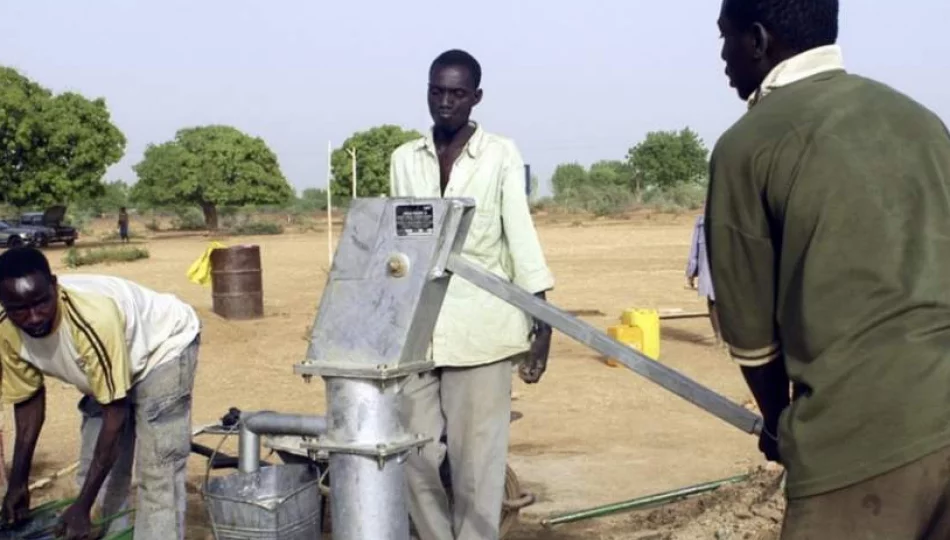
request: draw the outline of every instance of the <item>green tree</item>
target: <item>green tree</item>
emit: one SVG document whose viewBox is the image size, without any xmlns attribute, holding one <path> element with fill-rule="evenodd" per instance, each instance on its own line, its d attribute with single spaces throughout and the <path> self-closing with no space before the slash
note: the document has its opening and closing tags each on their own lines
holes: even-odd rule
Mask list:
<svg viewBox="0 0 950 540">
<path fill-rule="evenodd" d="M 11 68 L 0 67 L 0 200 L 15 206 L 44 206 L 100 196 L 106 188 L 101 180 L 107 168 L 122 158 L 126 142 L 124 135 L 111 121 L 110 114 L 103 98 L 90 100 L 77 93 L 69 92 L 56 95 Z"/>
<path fill-rule="evenodd" d="M 342 147 L 333 151 L 331 159 L 332 185 L 332 196 L 336 199 L 349 199 L 352 195 L 352 172 L 350 151 L 355 149 L 357 169 L 357 197 L 370 197 L 389 194 L 389 166 L 392 152 L 401 145 L 411 140 L 422 138 L 422 134 L 414 130 L 405 130 L 395 125 L 381 125 L 365 131 L 355 133 L 343 142 Z"/>
<path fill-rule="evenodd" d="M 622 161 L 616 160 L 602 160 L 591 165 L 588 174 L 588 182 L 595 186 L 616 186 L 628 189 L 632 191 L 634 187 L 634 176 L 632 167 L 628 164 Z"/>
<path fill-rule="evenodd" d="M 104 183 L 102 194 L 96 197 L 90 198 L 78 199 L 75 204 L 85 210 L 89 211 L 98 216 L 108 213 L 116 213 L 121 207 L 128 206 L 129 202 L 129 194 L 130 188 L 124 181 L 118 180 Z"/>
<path fill-rule="evenodd" d="M 644 189 L 654 188 L 666 190 L 683 183 L 703 183 L 708 175 L 708 151 L 698 134 L 687 127 L 679 131 L 660 131 L 648 133 L 644 140 L 628 151 L 627 160 L 635 176 L 635 190 L 639 192 Z"/>
<path fill-rule="evenodd" d="M 313 188 L 307 188 L 302 191 L 297 201 L 297 207 L 301 210 L 305 211 L 326 210 L 327 206 L 327 193 L 325 189 Z"/>
<path fill-rule="evenodd" d="M 327 194 L 325 189 L 313 188 L 305 188 L 301 193 L 300 198 L 304 200 L 311 201 L 319 201 L 321 200 L 325 202 Z"/>
<path fill-rule="evenodd" d="M 130 192 L 133 201 L 150 206 L 175 206 L 189 204 L 201 207 L 207 228 L 216 229 L 218 225 L 218 206 L 269 205 L 286 204 L 294 198 L 294 192 L 280 170 L 277 157 L 261 138 L 252 137 L 230 126 L 212 125 L 179 130 L 173 141 L 147 146 L 143 160 L 133 167 L 139 179 Z"/>
<path fill-rule="evenodd" d="M 566 195 L 572 191 L 587 183 L 588 179 L 588 174 L 584 167 L 577 163 L 565 163 L 557 166 L 551 178 L 552 189 L 555 197 L 560 197 Z"/>
</svg>

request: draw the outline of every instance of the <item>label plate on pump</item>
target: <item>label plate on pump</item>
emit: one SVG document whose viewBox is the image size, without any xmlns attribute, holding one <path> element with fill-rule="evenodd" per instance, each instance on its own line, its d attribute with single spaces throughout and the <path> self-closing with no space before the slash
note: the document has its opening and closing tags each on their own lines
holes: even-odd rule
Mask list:
<svg viewBox="0 0 950 540">
<path fill-rule="evenodd" d="M 400 205 L 395 207 L 395 212 L 396 234 L 401 237 L 410 236 L 431 236 L 434 232 L 434 226 L 433 209 L 432 205 L 426 204 L 419 204 L 417 205 Z"/>
</svg>

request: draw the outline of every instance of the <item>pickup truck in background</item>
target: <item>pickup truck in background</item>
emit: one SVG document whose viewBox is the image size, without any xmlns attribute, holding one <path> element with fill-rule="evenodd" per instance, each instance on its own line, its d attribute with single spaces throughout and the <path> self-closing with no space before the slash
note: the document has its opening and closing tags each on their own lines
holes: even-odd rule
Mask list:
<svg viewBox="0 0 950 540">
<path fill-rule="evenodd" d="M 57 205 L 49 208 L 43 212 L 26 212 L 21 214 L 18 227 L 34 230 L 35 239 L 34 243 L 42 247 L 61 242 L 68 246 L 73 246 L 78 237 L 78 231 L 73 227 L 69 226 L 64 223 L 67 206 Z"/>
<path fill-rule="evenodd" d="M 37 231 L 31 227 L 20 227 L 9 223 L 5 221 L 0 220 L 0 246 L 5 247 L 17 247 L 25 245 L 37 245 Z"/>
</svg>

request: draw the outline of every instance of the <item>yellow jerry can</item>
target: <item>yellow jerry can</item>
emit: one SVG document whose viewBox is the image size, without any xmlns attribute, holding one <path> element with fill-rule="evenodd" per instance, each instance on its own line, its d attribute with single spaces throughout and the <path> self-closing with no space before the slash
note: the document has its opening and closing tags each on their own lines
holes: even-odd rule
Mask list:
<svg viewBox="0 0 950 540">
<path fill-rule="evenodd" d="M 624 311 L 621 318 L 621 324 L 607 328 L 609 336 L 633 347 L 645 355 L 655 360 L 659 360 L 660 346 L 660 323 L 659 312 L 654 309 L 631 308 Z M 614 367 L 620 365 L 613 359 L 608 359 L 607 364 Z"/>
<path fill-rule="evenodd" d="M 643 352 L 643 333 L 641 329 L 636 327 L 621 324 L 608 327 L 607 332 L 610 337 L 639 351 Z M 611 367 L 616 367 L 621 364 L 614 358 L 608 358 L 606 364 Z"/>
</svg>

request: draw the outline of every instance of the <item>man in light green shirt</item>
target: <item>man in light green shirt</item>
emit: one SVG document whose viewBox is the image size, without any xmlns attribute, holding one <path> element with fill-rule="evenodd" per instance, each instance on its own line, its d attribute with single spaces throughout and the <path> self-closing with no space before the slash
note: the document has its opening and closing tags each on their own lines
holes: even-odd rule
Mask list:
<svg viewBox="0 0 950 540">
<path fill-rule="evenodd" d="M 411 518 L 421 540 L 493 540 L 498 538 L 504 488 L 510 416 L 511 366 L 527 354 L 519 369 L 522 380 L 529 383 L 538 382 L 546 367 L 552 328 L 539 321 L 533 321 L 520 310 L 460 278 L 451 279 L 429 351 L 437 367 L 433 371 L 410 378 L 404 389 L 403 421 L 411 433 L 420 433 L 437 441 L 444 433 L 451 474 L 451 495 L 443 487 L 439 469 L 446 453 L 441 444 L 429 444 L 421 454 L 410 454 L 407 466 Z M 425 137 L 400 146 L 391 157 L 391 195 L 398 197 L 467 197 L 476 200 L 476 211 L 461 255 L 493 273 L 542 298 L 554 285 L 532 220 L 524 187 L 524 163 L 513 141 L 488 132 L 469 119 L 471 110 L 481 99 L 479 63 L 465 51 L 453 50 L 441 54 L 433 63 L 429 72 L 428 103 L 434 126 Z"/>
</svg>

